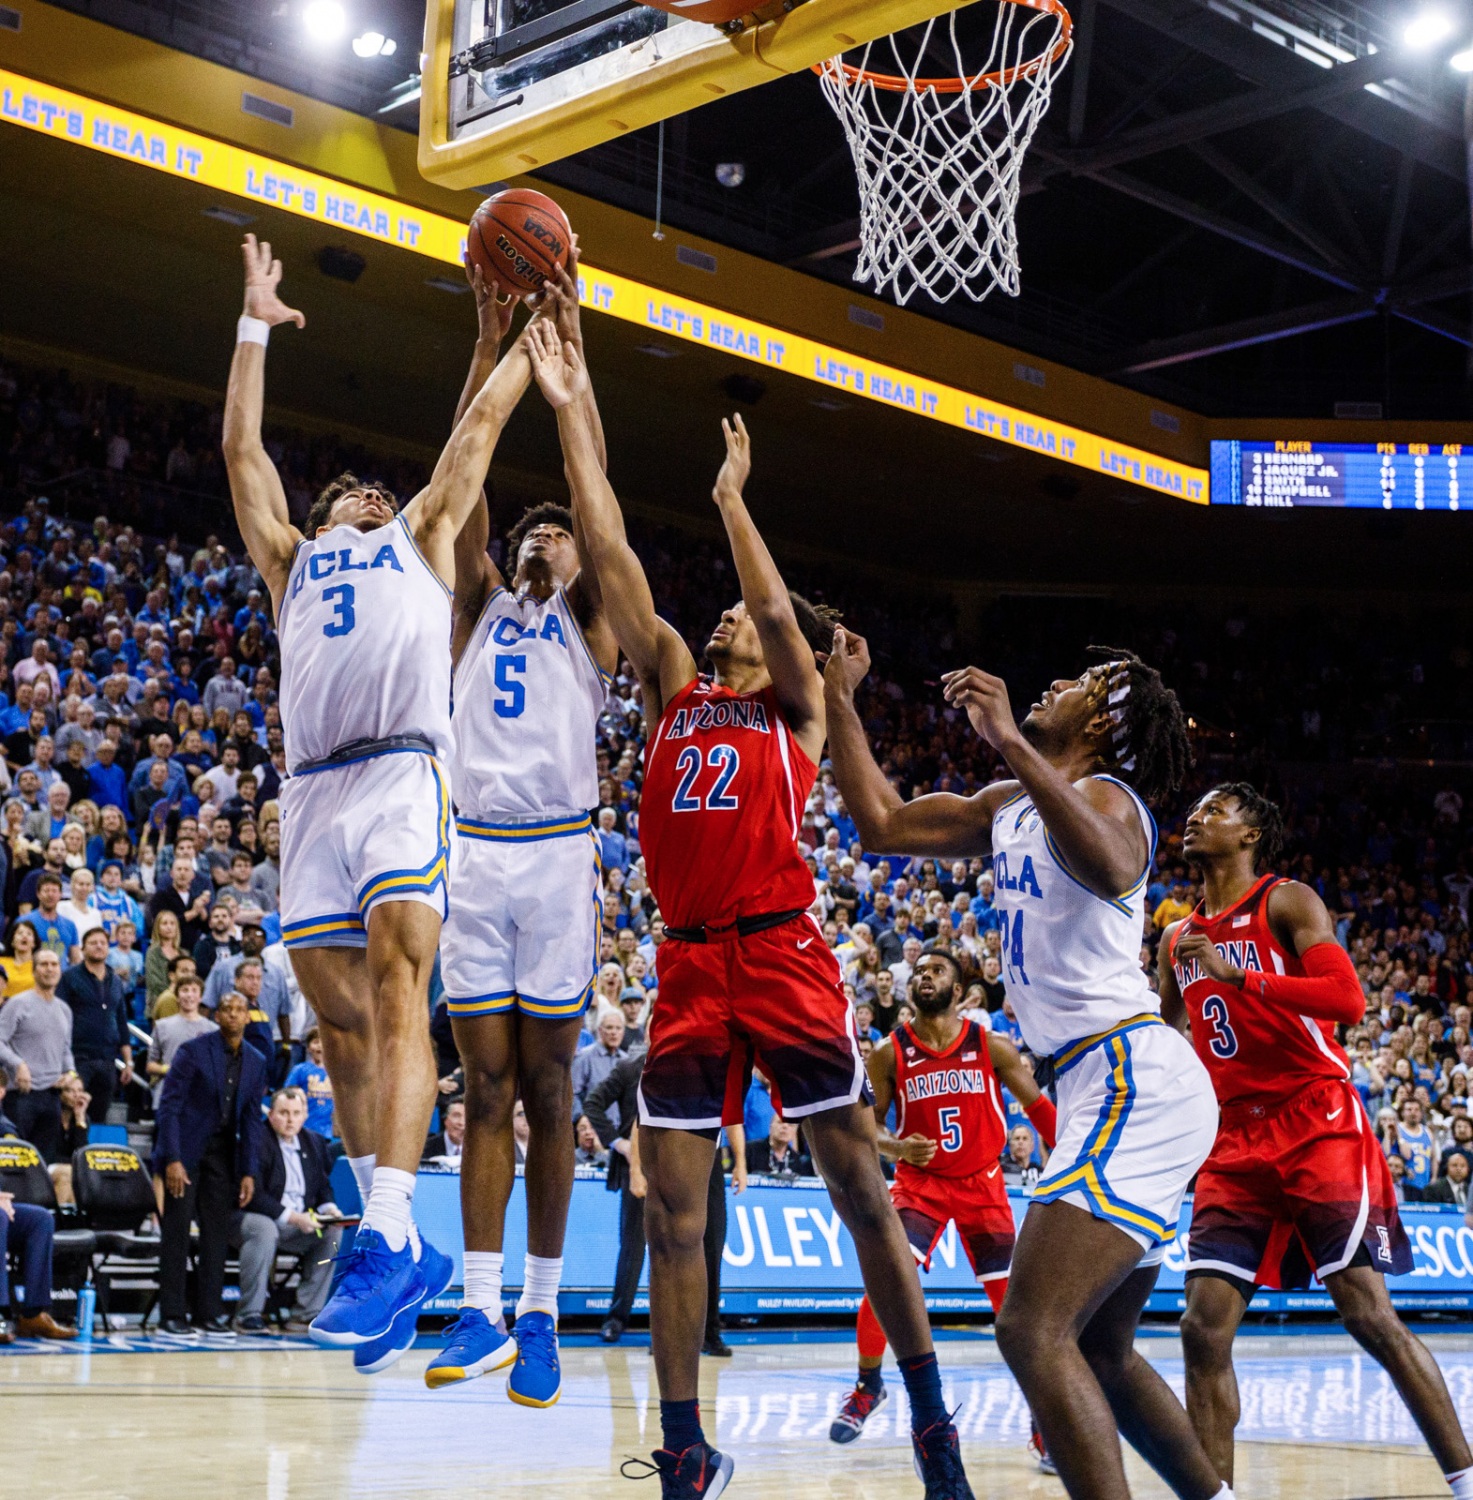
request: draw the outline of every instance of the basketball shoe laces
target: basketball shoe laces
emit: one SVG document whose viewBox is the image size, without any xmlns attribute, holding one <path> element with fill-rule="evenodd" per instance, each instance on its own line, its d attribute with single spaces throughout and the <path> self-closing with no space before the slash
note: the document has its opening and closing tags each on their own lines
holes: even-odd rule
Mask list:
<svg viewBox="0 0 1473 1500">
<path fill-rule="evenodd" d="M 959 1440 L 952 1413 L 939 1419 L 923 1432 L 912 1436 L 918 1471 L 925 1484 L 925 1500 L 975 1500 L 961 1458 Z"/>
<path fill-rule="evenodd" d="M 533 1323 L 529 1320 L 519 1321 L 517 1339 L 520 1363 L 527 1363 L 529 1351 L 546 1366 L 554 1366 L 557 1362 L 556 1327 L 550 1319 L 545 1324 L 540 1321 Z"/>
<path fill-rule="evenodd" d="M 883 1388 L 872 1390 L 857 1384 L 849 1394 L 840 1411 L 840 1417 L 849 1419 L 856 1425 L 862 1426 L 880 1399 Z"/>
<path fill-rule="evenodd" d="M 663 1500 L 698 1500 L 703 1492 L 703 1481 L 709 1444 L 700 1442 L 678 1454 L 662 1449 L 653 1454 L 653 1462 L 638 1458 L 625 1459 L 620 1466 L 620 1476 L 632 1480 L 646 1480 L 658 1474 L 661 1478 Z"/>
<path fill-rule="evenodd" d="M 462 1307 L 457 1316 L 443 1331 L 446 1349 L 450 1348 L 462 1338 L 472 1337 L 481 1331 L 478 1319 L 490 1323 L 489 1318 L 480 1310 L 470 1307 Z"/>
<path fill-rule="evenodd" d="M 381 1236 L 372 1230 L 357 1235 L 349 1249 L 332 1258 L 330 1263 L 342 1263 L 344 1268 L 336 1289 L 338 1295 L 360 1300 L 386 1280 L 393 1271 L 392 1256 Z M 377 1244 L 365 1244 L 369 1232 Z"/>
</svg>

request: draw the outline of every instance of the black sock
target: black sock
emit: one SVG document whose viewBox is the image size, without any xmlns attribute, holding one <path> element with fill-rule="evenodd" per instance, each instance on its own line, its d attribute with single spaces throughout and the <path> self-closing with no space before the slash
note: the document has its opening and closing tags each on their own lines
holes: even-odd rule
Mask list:
<svg viewBox="0 0 1473 1500">
<path fill-rule="evenodd" d="M 660 1417 L 665 1450 L 677 1455 L 705 1440 L 700 1420 L 698 1399 L 682 1401 L 660 1401 Z"/>
<path fill-rule="evenodd" d="M 883 1388 L 882 1367 L 878 1365 L 870 1368 L 860 1367 L 858 1374 L 857 1384 L 859 1388 L 875 1394 Z"/>
<path fill-rule="evenodd" d="M 915 1433 L 923 1432 L 947 1416 L 942 1390 L 938 1364 L 933 1351 L 911 1358 L 898 1361 L 912 1411 L 912 1426 Z"/>
</svg>

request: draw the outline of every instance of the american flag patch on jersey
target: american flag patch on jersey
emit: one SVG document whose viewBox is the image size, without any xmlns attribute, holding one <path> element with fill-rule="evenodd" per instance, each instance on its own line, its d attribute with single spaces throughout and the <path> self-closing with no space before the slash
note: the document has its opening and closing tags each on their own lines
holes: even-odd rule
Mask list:
<svg viewBox="0 0 1473 1500">
<path fill-rule="evenodd" d="M 1246 914 L 1241 916 L 1234 918 L 1231 924 L 1232 929 L 1248 926 L 1251 921 L 1251 914 Z"/>
<path fill-rule="evenodd" d="M 975 1051 L 969 1051 L 962 1054 L 961 1061 L 975 1061 L 978 1055 Z"/>
</svg>

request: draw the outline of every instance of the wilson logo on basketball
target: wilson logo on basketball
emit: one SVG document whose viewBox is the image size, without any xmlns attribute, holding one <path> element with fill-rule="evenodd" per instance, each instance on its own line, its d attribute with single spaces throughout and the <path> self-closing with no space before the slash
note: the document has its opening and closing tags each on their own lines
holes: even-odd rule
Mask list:
<svg viewBox="0 0 1473 1500">
<path fill-rule="evenodd" d="M 505 234 L 497 236 L 497 247 L 507 258 L 516 276 L 530 282 L 539 287 L 545 283 L 546 275 L 544 271 L 514 247 Z"/>
</svg>

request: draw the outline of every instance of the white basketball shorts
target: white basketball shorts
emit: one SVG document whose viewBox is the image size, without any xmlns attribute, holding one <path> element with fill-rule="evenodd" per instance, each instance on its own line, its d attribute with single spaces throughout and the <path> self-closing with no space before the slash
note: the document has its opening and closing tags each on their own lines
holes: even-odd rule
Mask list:
<svg viewBox="0 0 1473 1500">
<path fill-rule="evenodd" d="M 453 841 L 450 791 L 447 777 L 435 758 L 426 753 L 395 750 L 371 755 L 362 760 L 291 776 L 281 787 L 281 870 L 280 911 L 284 944 L 289 948 L 366 945 L 368 914 L 382 901 L 411 901 L 427 904 L 446 916 Z"/>
<path fill-rule="evenodd" d="M 602 923 L 600 848 L 586 813 L 534 820 L 459 818 L 450 910 L 441 945 L 442 976 L 451 1017 L 467 1018 L 513 1011 L 552 1020 L 581 1016 L 591 999 Z"/>
<path fill-rule="evenodd" d="M 1187 1040 L 1157 1017 L 1142 1017 L 1073 1049 L 1063 1049 L 1056 1079 L 1059 1140 L 1033 1195 L 1033 1203 L 1067 1201 L 1117 1226 L 1144 1247 L 1143 1266 L 1159 1262 L 1166 1244 L 1175 1238 L 1183 1199 L 1190 1181 L 1209 1154 L 1216 1134 L 1219 1113 L 1209 1075 Z"/>
</svg>

